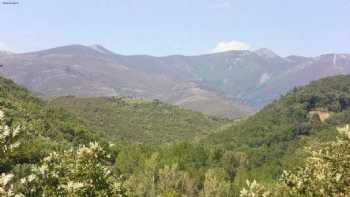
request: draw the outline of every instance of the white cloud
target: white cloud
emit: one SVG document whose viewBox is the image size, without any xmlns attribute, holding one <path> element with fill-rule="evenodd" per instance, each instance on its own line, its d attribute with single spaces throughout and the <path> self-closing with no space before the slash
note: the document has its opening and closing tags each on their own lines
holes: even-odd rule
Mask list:
<svg viewBox="0 0 350 197">
<path fill-rule="evenodd" d="M 215 8 L 231 8 L 232 5 L 230 1 L 228 0 L 211 0 L 211 4 L 210 7 Z"/>
<path fill-rule="evenodd" d="M 214 48 L 209 52 L 214 53 L 216 53 L 228 51 L 235 50 L 249 50 L 251 47 L 247 44 L 242 42 L 236 41 L 222 41 L 217 44 L 215 48 Z"/>
<path fill-rule="evenodd" d="M 9 46 L 2 42 L 0 42 L 0 51 L 11 51 L 11 48 Z"/>
</svg>

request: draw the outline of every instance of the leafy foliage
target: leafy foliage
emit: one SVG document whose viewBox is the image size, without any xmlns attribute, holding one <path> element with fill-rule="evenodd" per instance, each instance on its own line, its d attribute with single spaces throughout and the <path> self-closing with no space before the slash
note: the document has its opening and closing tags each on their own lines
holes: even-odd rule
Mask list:
<svg viewBox="0 0 350 197">
<path fill-rule="evenodd" d="M 247 180 L 247 188 L 242 188 L 240 196 L 243 197 L 256 196 L 260 197 L 275 196 L 282 196 L 315 197 L 327 197 L 331 196 L 338 197 L 345 197 L 350 195 L 350 136 L 350 131 L 348 128 L 345 132 L 341 132 L 342 136 L 335 141 L 322 143 L 314 150 L 312 150 L 311 156 L 307 158 L 305 166 L 301 167 L 294 172 L 288 171 L 284 171 L 281 177 L 278 187 L 272 191 L 270 191 L 260 184 L 255 181 L 251 183 Z"/>
<path fill-rule="evenodd" d="M 126 196 L 127 191 L 119 177 L 115 176 L 108 167 L 108 160 L 109 156 L 98 143 L 90 143 L 90 146 L 82 146 L 75 150 L 71 149 L 62 153 L 53 152 L 43 159 L 39 166 L 34 166 L 31 174 L 21 179 L 17 186 L 20 193 L 26 196 L 116 196 L 121 197 Z"/>
<path fill-rule="evenodd" d="M 20 179 L 20 175 L 6 172 L 0 175 L 0 195 L 8 197 L 41 196 L 112 196 L 121 197 L 126 196 L 127 191 L 119 177 L 113 175 L 107 166 L 111 158 L 98 143 L 90 143 L 90 146 L 80 146 L 77 150 L 71 149 L 60 153 L 52 152 L 38 164 L 33 164 L 29 173 Z M 3 111 L 0 111 L 0 141 L 1 153 L 0 164 L 5 164 L 8 160 L 10 153 L 15 151 L 21 145 L 17 138 L 21 132 L 21 126 L 12 127 L 5 122 L 5 116 Z"/>
<path fill-rule="evenodd" d="M 294 173 L 286 171 L 283 173 L 282 180 L 284 184 L 289 190 L 291 195 L 310 196 L 350 196 L 350 130 L 347 130 L 344 136 L 334 142 L 330 142 L 319 145 L 321 146 L 318 150 L 312 151 L 312 156 L 307 159 L 305 167 L 301 168 Z"/>
</svg>

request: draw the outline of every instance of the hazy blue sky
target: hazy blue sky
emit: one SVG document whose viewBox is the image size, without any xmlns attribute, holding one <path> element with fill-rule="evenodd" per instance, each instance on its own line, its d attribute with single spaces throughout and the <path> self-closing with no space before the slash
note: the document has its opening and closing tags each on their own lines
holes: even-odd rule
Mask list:
<svg viewBox="0 0 350 197">
<path fill-rule="evenodd" d="M 62 45 L 75 44 L 84 44 L 88 45 L 98 43 L 118 53 L 125 54 L 148 54 L 160 56 L 170 54 L 200 54 L 215 51 L 243 48 L 269 48 L 282 55 L 295 54 L 313 56 L 327 52 L 350 52 L 350 0 L 170 0 L 17 0 L 19 5 L 0 5 L 0 49 L 9 49 L 20 52 L 43 49 Z"/>
</svg>

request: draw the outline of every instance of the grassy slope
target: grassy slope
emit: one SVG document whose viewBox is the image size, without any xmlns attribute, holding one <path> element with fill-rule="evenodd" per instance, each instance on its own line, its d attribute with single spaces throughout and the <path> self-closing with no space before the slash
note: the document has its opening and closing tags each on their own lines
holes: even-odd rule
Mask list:
<svg viewBox="0 0 350 197">
<path fill-rule="evenodd" d="M 206 115 L 156 101 L 148 101 L 123 97 L 105 97 L 93 98 L 71 97 L 59 97 L 51 101 L 52 105 L 61 107 L 70 111 L 88 120 L 91 124 L 101 128 L 113 139 L 139 143 L 150 143 L 154 144 L 168 142 L 188 140 L 192 140 L 209 134 L 226 122 L 225 120 L 211 118 Z"/>
</svg>

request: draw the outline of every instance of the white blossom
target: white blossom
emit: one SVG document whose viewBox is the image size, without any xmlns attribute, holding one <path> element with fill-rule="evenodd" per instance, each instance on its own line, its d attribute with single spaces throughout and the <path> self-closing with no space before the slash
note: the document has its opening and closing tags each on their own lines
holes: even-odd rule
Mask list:
<svg viewBox="0 0 350 197">
<path fill-rule="evenodd" d="M 0 178 L 0 185 L 6 186 L 6 184 L 7 186 L 9 182 L 13 179 L 14 175 L 12 174 L 7 174 L 3 173 Z"/>
<path fill-rule="evenodd" d="M 66 186 L 64 186 L 65 189 L 69 191 L 74 192 L 78 191 L 79 189 L 84 187 L 85 186 L 84 183 L 78 182 L 69 181 Z"/>
<path fill-rule="evenodd" d="M 0 110 L 0 120 L 3 120 L 5 116 L 5 115 L 4 111 Z"/>
</svg>

